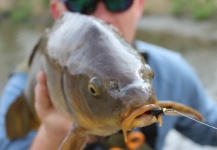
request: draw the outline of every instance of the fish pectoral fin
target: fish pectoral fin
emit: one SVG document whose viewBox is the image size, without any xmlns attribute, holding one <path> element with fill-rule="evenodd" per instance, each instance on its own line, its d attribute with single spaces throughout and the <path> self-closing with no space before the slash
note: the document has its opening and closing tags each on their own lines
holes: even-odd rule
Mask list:
<svg viewBox="0 0 217 150">
<path fill-rule="evenodd" d="M 29 131 L 37 129 L 39 127 L 40 123 L 30 112 L 27 104 L 23 95 L 20 95 L 9 108 L 6 114 L 6 129 L 7 135 L 9 139 L 23 138 Z"/>
<path fill-rule="evenodd" d="M 170 115 L 174 115 L 181 116 L 181 114 L 178 114 L 181 113 L 185 115 L 195 119 L 199 121 L 203 121 L 204 119 L 204 117 L 196 110 L 190 107 L 179 103 L 169 101 L 165 101 L 163 102 L 159 102 L 159 106 L 162 108 L 165 108 L 169 110 L 169 109 L 176 110 L 174 111 L 164 111 L 164 113 Z M 177 113 L 178 111 L 179 113 Z"/>
<path fill-rule="evenodd" d="M 72 133 L 67 134 L 66 139 L 65 138 L 63 142 L 65 142 L 60 145 L 63 145 L 59 148 L 57 149 L 60 150 L 58 149 L 65 150 L 83 150 L 84 146 L 85 148 L 87 136 L 84 135 L 84 134 L 86 130 L 82 128 L 78 127 L 77 127 L 72 131 L 74 132 L 68 131 Z"/>
</svg>

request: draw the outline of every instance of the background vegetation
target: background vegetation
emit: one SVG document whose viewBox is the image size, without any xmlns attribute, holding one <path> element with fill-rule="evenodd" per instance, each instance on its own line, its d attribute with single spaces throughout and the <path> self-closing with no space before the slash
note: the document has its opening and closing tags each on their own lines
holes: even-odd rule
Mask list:
<svg viewBox="0 0 217 150">
<path fill-rule="evenodd" d="M 176 17 L 187 17 L 191 19 L 199 20 L 212 19 L 217 19 L 216 14 L 217 16 L 217 0 L 146 0 L 146 9 L 144 13 L 145 14 L 165 15 L 172 15 Z"/>
<path fill-rule="evenodd" d="M 217 0 L 146 0 L 146 10 L 143 14 L 166 15 L 172 15 L 176 17 L 188 17 L 197 20 L 212 19 L 216 19 L 217 11 Z M 1 0 L 0 3 L 0 20 L 4 19 L 9 20 L 14 22 L 18 22 L 26 20 L 31 20 L 35 18 L 42 18 L 48 15 L 49 15 L 49 0 Z"/>
<path fill-rule="evenodd" d="M 214 18 L 217 13 L 217 1 L 215 0 L 171 0 L 172 4 L 172 14 L 176 16 L 180 16 L 188 14 L 193 18 L 198 20 L 203 19 L 205 19 Z"/>
<path fill-rule="evenodd" d="M 8 20 L 14 22 L 21 22 L 29 20 L 39 19 L 45 17 L 49 15 L 49 0 L 10 0 L 1 0 L 0 3 L 0 20 Z"/>
</svg>

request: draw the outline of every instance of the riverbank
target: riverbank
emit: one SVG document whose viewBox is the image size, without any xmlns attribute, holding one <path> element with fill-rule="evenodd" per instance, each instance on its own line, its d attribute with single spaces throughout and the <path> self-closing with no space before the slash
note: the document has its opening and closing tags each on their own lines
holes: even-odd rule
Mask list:
<svg viewBox="0 0 217 150">
<path fill-rule="evenodd" d="M 176 49 L 177 47 L 181 48 L 178 50 L 185 50 L 185 48 L 189 48 L 197 46 L 200 47 L 216 47 L 217 45 L 217 20 L 208 20 L 198 21 L 187 18 L 178 18 L 168 15 L 159 16 L 155 15 L 147 15 L 142 18 L 138 24 L 138 27 L 137 38 L 143 40 L 160 45 L 165 46 L 166 46 L 171 49 Z"/>
<path fill-rule="evenodd" d="M 159 15 L 158 13 L 152 13 L 156 15 L 144 15 L 138 23 L 137 38 L 143 40 L 160 45 L 171 45 L 167 48 L 174 49 L 178 44 L 182 44 L 178 47 L 182 47 L 183 50 L 187 47 L 194 47 L 195 45 L 200 46 L 217 47 L 217 19 L 202 20 L 198 21 L 199 20 L 194 20 L 188 17 L 180 17 L 178 18 L 168 14 Z M 26 25 L 24 24 L 35 26 L 52 26 L 53 20 L 50 14 L 46 14 L 46 15 L 38 17 L 37 16 L 33 16 L 29 18 L 22 22 L 14 23 L 18 25 Z M 10 24 L 15 22 L 3 17 L 0 17 L 0 23 L 4 25 Z"/>
</svg>

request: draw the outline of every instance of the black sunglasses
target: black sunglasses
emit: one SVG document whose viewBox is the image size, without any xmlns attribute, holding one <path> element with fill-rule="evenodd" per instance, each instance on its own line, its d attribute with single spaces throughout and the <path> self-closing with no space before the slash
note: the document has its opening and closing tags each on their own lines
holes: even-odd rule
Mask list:
<svg viewBox="0 0 217 150">
<path fill-rule="evenodd" d="M 112 12 L 122 12 L 128 9 L 132 5 L 134 0 L 62 0 L 62 1 L 66 6 L 69 11 L 74 12 L 78 12 L 84 14 L 89 14 L 94 12 L 96 8 L 99 1 L 103 1 L 107 9 Z"/>
</svg>

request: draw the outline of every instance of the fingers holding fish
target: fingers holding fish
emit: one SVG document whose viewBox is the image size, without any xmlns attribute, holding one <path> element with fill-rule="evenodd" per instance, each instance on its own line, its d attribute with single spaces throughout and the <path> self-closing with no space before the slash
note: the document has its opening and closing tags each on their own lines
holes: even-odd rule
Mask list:
<svg viewBox="0 0 217 150">
<path fill-rule="evenodd" d="M 38 83 L 35 88 L 35 95 L 36 99 L 35 104 L 36 110 L 37 110 L 39 114 L 41 113 L 43 114 L 40 116 L 46 115 L 42 113 L 44 112 L 41 112 L 41 110 L 48 109 L 53 106 L 52 105 L 51 101 L 49 101 L 50 97 L 49 98 L 46 82 L 46 76 L 44 72 L 40 71 L 37 75 L 37 79 Z"/>
<path fill-rule="evenodd" d="M 73 123 L 70 119 L 70 121 L 63 116 L 56 110 L 51 101 L 50 98 L 47 87 L 46 82 L 46 74 L 43 72 L 39 72 L 37 76 L 38 80 L 38 82 L 35 89 L 35 103 L 36 111 L 41 121 L 41 124 L 39 128 L 38 132 L 36 136 L 35 141 L 31 147 L 31 150 L 38 149 L 46 149 L 46 145 L 49 145 L 49 149 L 51 144 L 53 148 L 54 149 L 58 149 L 61 144 L 63 140 L 67 134 L 72 129 L 72 125 Z M 88 143 L 92 143 L 97 141 L 98 140 L 96 136 L 89 136 L 86 141 Z M 75 137 L 80 140 L 79 141 L 83 143 L 84 142 L 80 139 L 82 138 Z M 76 134 L 72 132 L 72 137 L 73 137 L 78 134 Z M 85 137 L 84 140 L 86 139 Z M 79 144 L 82 145 L 84 144 Z"/>
<path fill-rule="evenodd" d="M 45 73 L 41 72 L 39 72 L 38 75 L 38 82 L 35 89 L 35 106 L 37 114 L 41 121 L 41 126 L 43 125 L 45 128 L 46 132 L 55 136 L 58 135 L 62 135 L 63 138 L 71 128 L 72 126 L 72 122 L 68 120 L 59 113 L 54 107 L 51 102 L 47 87 L 46 82 L 46 77 Z"/>
</svg>

